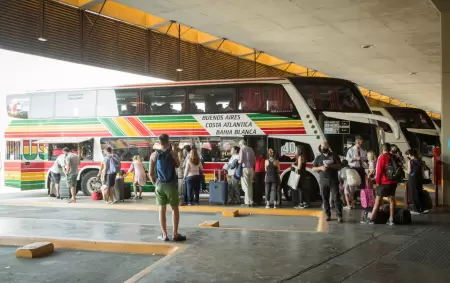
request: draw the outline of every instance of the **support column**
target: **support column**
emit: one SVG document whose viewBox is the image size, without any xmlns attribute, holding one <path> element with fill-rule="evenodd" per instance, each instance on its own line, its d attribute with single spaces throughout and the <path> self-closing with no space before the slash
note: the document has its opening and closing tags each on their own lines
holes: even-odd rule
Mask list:
<svg viewBox="0 0 450 283">
<path fill-rule="evenodd" d="M 441 101 L 442 105 L 441 112 L 441 120 L 442 124 L 441 131 L 441 144 L 442 150 L 443 172 L 442 188 L 440 194 L 440 204 L 446 205 L 450 205 L 450 5 L 448 5 L 447 1 L 433 0 L 434 3 L 441 13 L 441 36 L 442 70 L 442 84 Z"/>
</svg>

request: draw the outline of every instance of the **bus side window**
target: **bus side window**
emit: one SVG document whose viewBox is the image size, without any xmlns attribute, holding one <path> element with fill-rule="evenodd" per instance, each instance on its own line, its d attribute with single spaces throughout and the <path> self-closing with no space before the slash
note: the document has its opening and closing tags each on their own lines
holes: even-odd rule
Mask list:
<svg viewBox="0 0 450 283">
<path fill-rule="evenodd" d="M 186 89 L 179 87 L 177 88 L 159 88 L 147 89 L 142 91 L 142 108 L 144 109 L 143 113 L 147 115 L 154 114 L 177 114 L 186 112 L 185 103 Z"/>
<path fill-rule="evenodd" d="M 125 89 L 127 90 L 116 90 L 116 97 L 119 116 L 127 116 L 136 115 L 140 113 L 140 105 L 139 90 L 131 90 Z"/>
<path fill-rule="evenodd" d="M 189 105 L 188 111 L 192 114 L 201 113 L 207 113 L 211 114 L 222 113 L 227 113 L 235 111 L 234 100 L 235 102 L 235 95 L 236 91 L 235 88 L 225 87 L 211 87 L 209 88 L 201 88 L 189 89 L 188 93 L 189 93 L 188 97 Z"/>
</svg>

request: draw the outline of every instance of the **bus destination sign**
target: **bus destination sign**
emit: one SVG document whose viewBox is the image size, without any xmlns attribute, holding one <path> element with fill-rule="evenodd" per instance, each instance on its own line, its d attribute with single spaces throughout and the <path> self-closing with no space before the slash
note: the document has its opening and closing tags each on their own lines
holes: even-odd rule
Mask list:
<svg viewBox="0 0 450 283">
<path fill-rule="evenodd" d="M 350 134 L 350 122 L 348 121 L 324 121 L 324 134 Z"/>
</svg>

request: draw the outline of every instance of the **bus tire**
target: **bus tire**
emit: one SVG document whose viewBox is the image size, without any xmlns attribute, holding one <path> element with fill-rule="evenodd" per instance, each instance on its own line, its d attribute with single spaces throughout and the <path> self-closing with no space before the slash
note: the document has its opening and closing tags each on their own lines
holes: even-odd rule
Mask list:
<svg viewBox="0 0 450 283">
<path fill-rule="evenodd" d="M 85 196 L 91 196 L 92 193 L 98 189 L 100 189 L 96 187 L 98 186 L 94 186 L 94 181 L 96 184 L 97 180 L 98 170 L 91 170 L 83 175 L 82 174 L 81 185 L 81 189 L 82 191 Z"/>
</svg>

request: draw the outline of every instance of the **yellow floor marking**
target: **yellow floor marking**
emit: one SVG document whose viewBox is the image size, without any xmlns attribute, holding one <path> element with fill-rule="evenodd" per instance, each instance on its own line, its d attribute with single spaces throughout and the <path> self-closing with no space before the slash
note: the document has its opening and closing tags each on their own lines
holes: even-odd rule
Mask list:
<svg viewBox="0 0 450 283">
<path fill-rule="evenodd" d="M 42 238 L 32 237 L 10 236 L 0 236 L 0 246 L 21 246 L 30 244 L 36 242 L 51 242 L 57 248 L 103 252 L 127 253 L 136 254 L 143 254 L 152 255 L 156 254 L 161 255 L 165 255 L 165 257 L 159 260 L 138 273 L 126 281 L 128 283 L 133 283 L 137 282 L 154 270 L 162 263 L 167 261 L 172 257 L 184 251 L 189 246 L 185 244 L 180 244 L 132 242 L 110 241 L 91 241 L 78 239 L 62 238 Z"/>
</svg>

